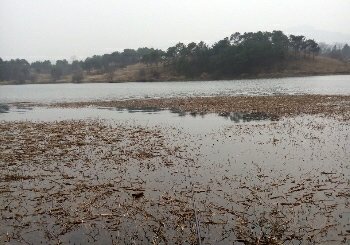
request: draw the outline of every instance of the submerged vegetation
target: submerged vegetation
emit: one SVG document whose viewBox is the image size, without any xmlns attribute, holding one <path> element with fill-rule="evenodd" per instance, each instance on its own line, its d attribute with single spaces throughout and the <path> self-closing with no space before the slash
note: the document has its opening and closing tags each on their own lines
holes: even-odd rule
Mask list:
<svg viewBox="0 0 350 245">
<path fill-rule="evenodd" d="M 35 82 L 42 80 L 54 82 L 62 80 L 73 82 L 83 82 L 85 77 L 98 76 L 100 80 L 109 81 L 114 81 L 116 72 L 129 66 L 141 63 L 146 67 L 137 70 L 138 75 L 135 80 L 141 80 L 159 79 L 163 73 L 171 73 L 175 76 L 180 76 L 186 79 L 219 79 L 236 77 L 240 75 L 256 75 L 262 73 L 267 73 L 271 70 L 278 71 L 282 70 L 289 61 L 308 59 L 314 60 L 319 54 L 347 62 L 350 58 L 350 49 L 348 45 L 331 47 L 324 44 L 320 45 L 315 41 L 300 35 L 285 35 L 281 30 L 271 32 L 251 32 L 242 34 L 237 32 L 211 45 L 201 42 L 197 43 L 193 42 L 187 44 L 179 43 L 165 51 L 151 48 L 127 49 L 121 52 L 114 52 L 110 54 L 96 55 L 79 61 L 75 60 L 70 63 L 66 60 L 58 60 L 53 64 L 49 60 L 30 63 L 23 59 L 5 61 L 0 58 L 0 81 L 15 81 L 22 83 L 26 81 Z"/>
</svg>

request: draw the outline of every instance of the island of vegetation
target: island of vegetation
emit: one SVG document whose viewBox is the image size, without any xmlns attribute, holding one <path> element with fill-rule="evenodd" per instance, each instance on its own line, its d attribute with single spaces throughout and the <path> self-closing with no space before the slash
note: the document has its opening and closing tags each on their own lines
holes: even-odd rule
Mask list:
<svg viewBox="0 0 350 245">
<path fill-rule="evenodd" d="M 187 44 L 179 43 L 165 51 L 153 48 L 125 49 L 124 51 L 101 55 L 95 55 L 84 60 L 75 60 L 70 63 L 66 60 L 58 60 L 54 63 L 48 60 L 44 61 L 38 61 L 30 63 L 24 59 L 19 59 L 6 61 L 0 58 L 0 84 L 45 83 L 80 82 L 115 82 L 138 81 L 160 81 L 213 80 L 249 78 L 280 77 L 337 74 L 350 74 L 350 48 L 348 44 L 330 46 L 323 43 L 318 43 L 301 35 L 285 35 L 281 30 L 271 32 L 250 32 L 242 34 L 237 32 L 211 45 L 201 42 L 197 43 L 193 42 Z"/>
</svg>

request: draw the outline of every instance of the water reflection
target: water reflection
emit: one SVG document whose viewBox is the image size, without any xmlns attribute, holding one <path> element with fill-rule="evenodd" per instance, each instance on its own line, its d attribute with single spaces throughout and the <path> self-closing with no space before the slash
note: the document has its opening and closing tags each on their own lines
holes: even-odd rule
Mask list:
<svg viewBox="0 0 350 245">
<path fill-rule="evenodd" d="M 229 113 L 220 113 L 219 116 L 229 119 L 234 122 L 237 123 L 243 122 L 262 121 L 278 121 L 279 117 L 275 115 L 270 115 L 266 113 L 262 112 L 243 113 L 237 112 L 233 112 Z"/>
<path fill-rule="evenodd" d="M 4 104 L 0 103 L 0 113 L 12 113 L 10 112 L 20 113 L 22 114 L 27 112 L 33 110 L 33 109 L 32 105 L 28 103 L 24 103 L 8 104 Z"/>
<path fill-rule="evenodd" d="M 18 103 L 11 105 L 10 106 L 10 112 L 15 112 L 20 114 L 24 114 L 28 112 L 33 110 L 34 108 L 34 107 L 31 103 L 27 103 L 23 102 L 24 103 Z"/>
<path fill-rule="evenodd" d="M 106 110 L 122 112 L 135 113 L 141 112 L 151 114 L 159 112 L 164 110 L 158 108 L 152 107 L 142 108 L 132 107 L 126 108 L 108 107 L 99 107 L 96 109 L 102 109 Z"/>
<path fill-rule="evenodd" d="M 258 121 L 276 121 L 280 118 L 276 115 L 272 115 L 262 112 L 253 112 L 251 113 L 233 112 L 228 113 L 224 112 L 216 115 L 228 119 L 233 122 L 238 123 L 242 123 Z M 199 117 L 204 119 L 207 113 L 203 112 L 195 112 L 197 111 L 187 112 L 176 109 L 172 109 L 168 110 L 151 107 L 143 108 L 125 108 L 127 109 L 119 108 L 110 108 L 107 107 L 98 109 L 106 109 L 114 111 L 126 112 L 131 113 L 138 113 L 157 114 L 160 112 L 167 112 L 167 111 L 180 117 L 184 117 L 189 116 L 193 118 Z"/>
<path fill-rule="evenodd" d="M 21 104 L 11 105 L 1 104 L 0 109 L 1 115 L 0 119 L 6 121 L 28 120 L 39 121 L 74 120 L 96 119 L 129 120 L 136 120 L 142 122 L 150 122 L 181 125 L 189 127 L 193 130 L 195 130 L 199 127 L 208 127 L 208 124 L 218 126 L 233 123 L 266 122 L 279 120 L 278 116 L 272 115 L 262 112 L 243 113 L 239 112 L 221 113 L 213 113 L 197 112 L 195 111 L 189 112 L 173 109 L 169 110 L 149 107 L 144 109 L 138 108 L 95 107 L 81 108 L 53 108 L 33 107 L 29 104 Z"/>
<path fill-rule="evenodd" d="M 188 114 L 185 112 L 180 110 L 174 109 L 169 110 L 171 113 L 176 114 L 180 117 L 184 117 Z"/>
<path fill-rule="evenodd" d="M 9 111 L 9 106 L 5 104 L 0 104 L 0 113 L 8 113 Z"/>
</svg>

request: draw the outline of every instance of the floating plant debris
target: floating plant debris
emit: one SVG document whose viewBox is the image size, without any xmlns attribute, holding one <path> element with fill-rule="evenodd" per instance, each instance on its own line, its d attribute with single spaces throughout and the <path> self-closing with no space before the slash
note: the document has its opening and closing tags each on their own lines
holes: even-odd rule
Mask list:
<svg viewBox="0 0 350 245">
<path fill-rule="evenodd" d="M 0 122 L 0 243 L 19 244 L 61 243 L 66 244 L 127 244 L 136 243 L 171 244 L 176 243 L 189 244 L 255 244 L 347 244 L 350 240 L 350 158 L 349 96 L 279 97 L 241 98 L 204 98 L 157 100 L 143 100 L 135 102 L 97 102 L 92 105 L 123 107 L 132 103 L 146 105 L 154 103 L 159 107 L 201 114 L 207 112 L 218 112 L 223 116 L 246 121 L 256 117 L 266 118 L 272 115 L 278 116 L 279 120 L 234 124 L 200 134 L 164 125 L 144 126 L 129 121 L 107 120 L 66 120 L 50 122 L 16 121 Z M 64 106 L 87 106 L 88 102 L 61 105 Z M 231 111 L 242 111 L 243 114 L 232 114 Z M 291 106 L 283 108 L 289 101 Z"/>
<path fill-rule="evenodd" d="M 237 96 L 215 97 L 200 97 L 178 98 L 156 99 L 140 99 L 116 101 L 102 101 L 86 102 L 58 103 L 49 105 L 56 107 L 81 107 L 94 106 L 103 107 L 126 108 L 130 110 L 147 110 L 168 109 L 179 112 L 188 112 L 201 114 L 204 113 L 218 113 L 224 115 L 234 112 L 239 113 L 251 113 L 252 116 L 264 115 L 269 117 L 284 116 L 294 116 L 303 114 L 314 115 L 320 114 L 330 116 L 338 116 L 342 117 L 346 120 L 350 120 L 350 96 L 342 95 L 285 95 L 281 96 Z"/>
</svg>

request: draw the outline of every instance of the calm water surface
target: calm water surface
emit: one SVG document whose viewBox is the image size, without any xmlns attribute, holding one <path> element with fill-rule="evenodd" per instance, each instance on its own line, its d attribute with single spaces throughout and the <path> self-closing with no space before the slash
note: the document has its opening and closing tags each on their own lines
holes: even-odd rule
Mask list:
<svg viewBox="0 0 350 245">
<path fill-rule="evenodd" d="M 350 75 L 341 75 L 337 76 L 321 76 L 292 78 L 270 79 L 241 80 L 221 81 L 191 82 L 179 82 L 125 83 L 113 84 L 109 83 L 95 84 L 56 84 L 10 85 L 0 86 L 0 102 L 4 103 L 23 102 L 53 102 L 76 101 L 113 100 L 140 98 L 157 98 L 178 97 L 227 95 L 231 96 L 246 95 L 269 95 L 292 94 L 337 94 L 350 95 Z"/>
</svg>

